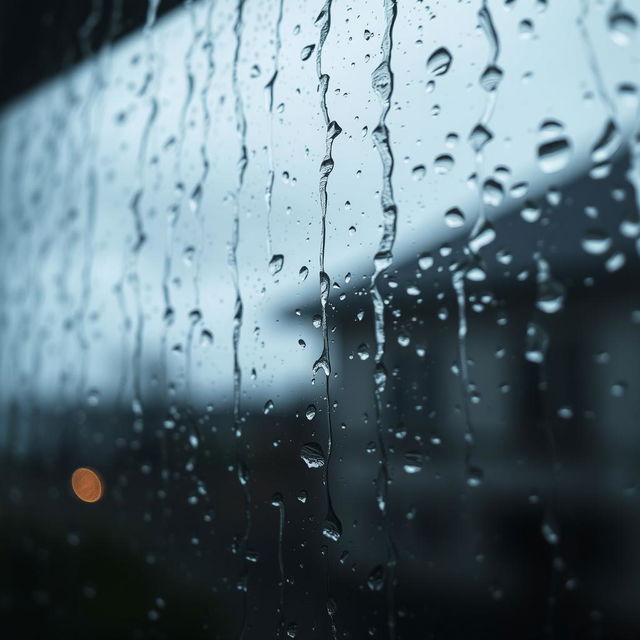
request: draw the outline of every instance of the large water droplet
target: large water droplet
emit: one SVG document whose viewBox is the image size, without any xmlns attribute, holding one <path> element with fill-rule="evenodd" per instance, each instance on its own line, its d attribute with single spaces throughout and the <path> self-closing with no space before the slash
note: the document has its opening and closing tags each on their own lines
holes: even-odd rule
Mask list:
<svg viewBox="0 0 640 640">
<path fill-rule="evenodd" d="M 489 206 L 498 207 L 502 202 L 504 198 L 504 188 L 499 182 L 492 178 L 488 178 L 484 183 L 482 189 L 482 194 L 483 202 Z"/>
<path fill-rule="evenodd" d="M 412 176 L 414 180 L 419 181 L 423 179 L 425 177 L 426 173 L 426 169 L 424 165 L 416 165 L 412 170 Z"/>
<path fill-rule="evenodd" d="M 284 261 L 284 256 L 281 254 L 274 254 L 269 263 L 269 271 L 271 275 L 275 275 L 281 271 L 283 267 Z"/>
<path fill-rule="evenodd" d="M 480 84 L 484 90 L 491 92 L 496 90 L 502 79 L 503 75 L 502 69 L 494 65 L 489 65 L 484 71 L 480 79 Z"/>
<path fill-rule="evenodd" d="M 427 70 L 429 74 L 436 76 L 444 75 L 449 69 L 452 61 L 452 57 L 450 53 L 446 48 L 442 47 L 433 52 L 427 61 Z"/>
<path fill-rule="evenodd" d="M 300 452 L 300 456 L 307 466 L 309 468 L 314 469 L 323 467 L 325 464 L 325 457 L 321 447 L 318 443 L 312 442 L 303 445 Z"/>
<path fill-rule="evenodd" d="M 454 165 L 454 161 L 453 157 L 447 154 L 444 154 L 437 157 L 434 162 L 434 167 L 435 173 L 440 174 L 444 174 L 448 173 L 452 169 Z"/>
<path fill-rule="evenodd" d="M 628 45 L 635 35 L 637 27 L 637 22 L 635 17 L 631 14 L 617 7 L 610 13 L 608 22 L 611 37 L 614 42 L 620 46 L 624 46 Z"/>
<path fill-rule="evenodd" d="M 554 173 L 559 171 L 566 167 L 569 161 L 571 153 L 571 146 L 569 140 L 564 137 L 541 144 L 538 148 L 538 160 L 541 170 L 545 173 Z"/>
<path fill-rule="evenodd" d="M 456 208 L 452 208 L 446 212 L 444 218 L 446 223 L 448 227 L 453 228 L 459 228 L 465 224 L 465 217 L 463 213 L 460 209 Z"/>
<path fill-rule="evenodd" d="M 311 44 L 306 46 L 301 50 L 300 57 L 302 61 L 307 61 L 312 54 L 315 48 L 315 44 Z"/>
<path fill-rule="evenodd" d="M 469 136 L 469 142 L 476 153 L 482 152 L 483 147 L 494 137 L 490 130 L 481 124 L 479 124 L 474 127 Z"/>
<path fill-rule="evenodd" d="M 422 470 L 424 463 L 424 455 L 419 452 L 407 452 L 404 456 L 404 460 L 403 467 L 404 471 L 409 474 L 414 474 L 419 472 Z"/>
<path fill-rule="evenodd" d="M 599 255 L 604 253 L 611 247 L 611 238 L 603 231 L 595 229 L 589 229 L 582 238 L 582 247 L 585 252 L 594 255 Z"/>
</svg>

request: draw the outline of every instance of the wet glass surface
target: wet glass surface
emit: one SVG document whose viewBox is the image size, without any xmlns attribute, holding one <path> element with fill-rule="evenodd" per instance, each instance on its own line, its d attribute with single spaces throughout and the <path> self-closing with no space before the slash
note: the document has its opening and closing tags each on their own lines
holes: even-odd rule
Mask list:
<svg viewBox="0 0 640 640">
<path fill-rule="evenodd" d="M 640 8 L 635 0 L 472 0 L 461 2 L 190 2 L 158 19 L 152 0 L 143 29 L 88 55 L 82 63 L 4 106 L 0 116 L 0 452 L 2 458 L 0 620 L 12 637 L 177 638 L 632 638 L 640 635 L 638 538 L 640 295 L 638 287 L 640 218 Z M 96 17 L 78 37 L 89 43 Z"/>
</svg>

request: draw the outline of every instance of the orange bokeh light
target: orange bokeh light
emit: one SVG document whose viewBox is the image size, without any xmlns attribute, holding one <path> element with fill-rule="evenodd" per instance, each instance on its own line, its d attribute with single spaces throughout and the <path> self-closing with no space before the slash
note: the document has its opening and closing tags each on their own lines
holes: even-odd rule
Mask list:
<svg viewBox="0 0 640 640">
<path fill-rule="evenodd" d="M 104 486 L 101 476 L 94 470 L 87 467 L 80 467 L 73 472 L 71 479 L 71 485 L 74 492 L 77 497 L 84 502 L 93 503 L 98 501 L 102 498 L 104 491 Z"/>
</svg>

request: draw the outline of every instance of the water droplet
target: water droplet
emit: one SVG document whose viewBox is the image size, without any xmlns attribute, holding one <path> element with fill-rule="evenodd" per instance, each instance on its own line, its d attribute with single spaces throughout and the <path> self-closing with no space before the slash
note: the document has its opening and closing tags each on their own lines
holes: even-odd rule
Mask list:
<svg viewBox="0 0 640 640">
<path fill-rule="evenodd" d="M 412 170 L 412 176 L 414 180 L 419 181 L 421 180 L 425 177 L 426 173 L 426 169 L 424 165 L 416 165 Z"/>
<path fill-rule="evenodd" d="M 437 157 L 434 162 L 434 170 L 436 174 L 444 175 L 448 173 L 452 169 L 454 165 L 454 161 L 453 157 L 447 154 L 444 154 Z"/>
<path fill-rule="evenodd" d="M 453 228 L 459 228 L 465 224 L 465 217 L 463 213 L 460 209 L 456 208 L 452 208 L 446 212 L 444 217 L 446 223 L 448 227 Z"/>
<path fill-rule="evenodd" d="M 425 271 L 432 267 L 434 263 L 433 257 L 428 253 L 424 253 L 419 256 L 418 261 L 418 265 L 421 270 Z"/>
<path fill-rule="evenodd" d="M 537 308 L 545 313 L 550 314 L 556 313 L 562 309 L 566 293 L 564 285 L 552 278 L 549 265 L 544 259 L 538 257 L 537 262 L 538 274 L 537 272 L 538 294 L 536 304 Z"/>
<path fill-rule="evenodd" d="M 537 222 L 540 218 L 541 214 L 541 209 L 535 202 L 531 201 L 527 201 L 524 206 L 520 213 L 523 220 L 529 223 L 533 223 Z"/>
<path fill-rule="evenodd" d="M 281 254 L 274 254 L 269 263 L 269 271 L 271 275 L 275 275 L 281 271 L 283 267 L 284 261 L 284 256 Z"/>
<path fill-rule="evenodd" d="M 311 404 L 307 407 L 305 414 L 306 418 L 310 421 L 314 419 L 316 415 L 316 409 L 315 405 Z"/>
<path fill-rule="evenodd" d="M 385 582 L 384 568 L 380 564 L 372 570 L 367 579 L 367 584 L 368 588 L 372 591 L 380 591 L 383 589 Z"/>
<path fill-rule="evenodd" d="M 357 350 L 357 354 L 361 361 L 362 360 L 366 360 L 370 357 L 369 348 L 367 344 L 365 343 L 361 343 L 363 344 L 360 344 Z"/>
<path fill-rule="evenodd" d="M 631 14 L 617 7 L 610 13 L 608 22 L 611 37 L 614 42 L 621 46 L 627 46 L 634 37 L 637 27 L 637 22 L 635 17 Z"/>
<path fill-rule="evenodd" d="M 427 61 L 427 70 L 429 74 L 436 76 L 444 75 L 449 69 L 452 62 L 452 57 L 450 53 L 446 48 L 442 47 L 433 52 Z"/>
<path fill-rule="evenodd" d="M 538 160 L 541 170 L 545 173 L 554 173 L 561 170 L 566 167 L 569 161 L 571 153 L 571 146 L 567 138 L 562 137 L 552 141 L 543 143 L 538 148 Z"/>
<path fill-rule="evenodd" d="M 591 152 L 591 158 L 596 165 L 601 165 L 609 161 L 621 145 L 622 141 L 622 137 L 618 128 L 610 118 L 606 123 L 600 136 L 594 145 Z"/>
<path fill-rule="evenodd" d="M 521 37 L 527 39 L 532 38 L 534 31 L 534 22 L 528 19 L 522 19 L 519 24 L 519 32 Z"/>
<path fill-rule="evenodd" d="M 87 404 L 91 407 L 95 407 L 99 405 L 100 401 L 100 393 L 98 389 L 93 388 L 88 390 L 87 395 Z"/>
<path fill-rule="evenodd" d="M 342 524 L 331 508 L 330 510 L 325 518 L 323 525 L 322 532 L 324 536 L 335 542 L 339 540 L 342 534 Z"/>
<path fill-rule="evenodd" d="M 586 232 L 582 239 L 582 247 L 585 252 L 594 255 L 599 255 L 604 253 L 611 247 L 611 239 L 604 231 L 592 229 Z"/>
<path fill-rule="evenodd" d="M 493 138 L 493 134 L 483 124 L 479 124 L 474 127 L 469 136 L 469 142 L 476 153 L 481 152 L 484 146 Z"/>
<path fill-rule="evenodd" d="M 312 54 L 315 48 L 315 44 L 310 44 L 302 48 L 300 55 L 301 60 L 304 61 L 308 60 Z"/>
<path fill-rule="evenodd" d="M 207 329 L 202 329 L 200 336 L 200 346 L 205 347 L 210 346 L 213 342 L 213 336 L 212 332 Z"/>
<path fill-rule="evenodd" d="M 494 226 L 489 220 L 485 220 L 481 227 L 475 231 L 468 244 L 470 249 L 475 253 L 476 253 L 482 248 L 488 245 L 494 241 L 496 237 L 496 232 Z"/>
<path fill-rule="evenodd" d="M 302 446 L 300 453 L 301 457 L 309 469 L 314 469 L 323 467 L 325 463 L 325 457 L 321 447 L 318 443 L 312 442 Z"/>
<path fill-rule="evenodd" d="M 605 267 L 608 272 L 612 273 L 619 270 L 625 265 L 626 261 L 625 254 L 618 252 L 608 258 L 605 263 Z"/>
<path fill-rule="evenodd" d="M 467 474 L 467 485 L 472 488 L 476 488 L 482 485 L 484 478 L 484 474 L 482 470 L 476 467 L 470 467 Z"/>
<path fill-rule="evenodd" d="M 559 541 L 559 535 L 558 528 L 557 524 L 550 514 L 546 514 L 541 526 L 542 535 L 547 542 L 551 545 L 557 545 Z"/>
<path fill-rule="evenodd" d="M 510 195 L 514 198 L 520 198 L 525 196 L 528 190 L 529 186 L 527 182 L 519 182 L 512 185 L 510 189 Z"/>
<path fill-rule="evenodd" d="M 532 363 L 540 364 L 544 361 L 548 347 L 549 339 L 544 329 L 534 322 L 529 322 L 526 329 L 525 344 L 525 358 Z"/>
<path fill-rule="evenodd" d="M 502 185 L 494 179 L 491 178 L 484 181 L 482 193 L 483 202 L 489 206 L 498 207 L 502 202 L 504 198 L 504 189 Z"/>
<path fill-rule="evenodd" d="M 403 467 L 405 472 L 409 474 L 414 474 L 419 472 L 422 470 L 424 463 L 424 456 L 419 452 L 407 452 L 404 456 L 404 460 Z"/>
<path fill-rule="evenodd" d="M 480 84 L 483 89 L 488 92 L 495 91 L 498 87 L 504 74 L 501 68 L 494 65 L 489 65 L 484 71 L 480 79 Z"/>
</svg>

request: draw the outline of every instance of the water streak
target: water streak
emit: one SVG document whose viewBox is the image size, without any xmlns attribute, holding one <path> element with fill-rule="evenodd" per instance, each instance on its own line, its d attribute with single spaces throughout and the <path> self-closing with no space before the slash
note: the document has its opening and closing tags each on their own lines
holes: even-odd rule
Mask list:
<svg viewBox="0 0 640 640">
<path fill-rule="evenodd" d="M 384 0 L 385 28 L 381 42 L 382 60 L 372 74 L 372 84 L 381 105 L 379 121 L 373 132 L 373 139 L 382 163 L 382 185 L 380 199 L 383 218 L 383 232 L 374 261 L 374 271 L 370 283 L 370 292 L 373 307 L 376 345 L 374 377 L 374 392 L 377 438 L 380 455 L 376 499 L 382 518 L 387 550 L 385 570 L 385 583 L 387 603 L 387 631 L 390 640 L 396 638 L 396 622 L 395 599 L 397 554 L 389 522 L 388 488 L 390 483 L 388 457 L 382 421 L 383 399 L 387 377 L 384 361 L 386 343 L 384 309 L 384 301 L 378 285 L 380 277 L 392 264 L 397 225 L 397 208 L 394 197 L 392 182 L 394 159 L 386 119 L 390 109 L 394 78 L 391 66 L 393 28 L 397 14 L 396 0 Z"/>
<path fill-rule="evenodd" d="M 275 177 L 274 160 L 274 129 L 273 106 L 275 85 L 279 70 L 279 63 L 282 44 L 281 35 L 281 27 L 283 15 L 284 0 L 279 0 L 278 7 L 278 13 L 275 28 L 275 46 L 274 69 L 271 77 L 265 86 L 266 98 L 266 105 L 269 116 L 269 130 L 268 163 L 269 167 L 265 192 L 265 199 L 267 210 L 267 246 L 268 260 L 272 261 L 273 257 L 271 221 L 272 213 L 272 203 L 273 189 Z"/>
<path fill-rule="evenodd" d="M 322 53 L 331 25 L 331 10 L 332 0 L 326 1 L 315 23 L 320 29 L 318 44 L 316 51 L 316 71 L 320 96 L 320 105 L 326 129 L 325 142 L 325 154 L 321 163 L 319 173 L 319 192 L 321 215 L 319 270 L 321 314 L 321 325 L 323 340 L 323 351 L 312 367 L 314 375 L 322 370 L 325 377 L 325 394 L 328 432 L 327 461 L 324 470 L 324 481 L 326 488 L 327 512 L 323 527 L 323 534 L 330 539 L 335 541 L 339 539 L 342 533 L 342 525 L 333 507 L 330 484 L 330 467 L 333 445 L 333 430 L 331 414 L 332 410 L 329 379 L 331 371 L 327 317 L 327 305 L 329 297 L 330 279 L 325 270 L 326 224 L 328 199 L 327 194 L 327 183 L 334 166 L 332 151 L 334 141 L 341 132 L 340 125 L 330 119 L 327 104 L 327 94 L 330 76 L 322 72 Z M 335 623 L 335 607 L 327 607 L 333 637 L 337 639 L 337 631 Z M 329 571 L 327 566 L 327 596 L 330 601 Z"/>
<path fill-rule="evenodd" d="M 469 139 L 474 150 L 476 167 L 475 180 L 478 192 L 478 214 L 469 235 L 465 252 L 465 259 L 452 276 L 452 283 L 455 291 L 458 310 L 458 356 L 462 401 L 465 420 L 465 469 L 467 484 L 474 487 L 480 483 L 481 471 L 473 466 L 472 461 L 475 437 L 469 402 L 470 381 L 467 352 L 467 334 L 465 278 L 478 281 L 484 280 L 485 276 L 483 263 L 478 251 L 496 238 L 491 224 L 487 219 L 483 194 L 483 152 L 485 147 L 494 137 L 489 125 L 495 109 L 499 83 L 502 78 L 502 71 L 498 65 L 500 53 L 500 43 L 487 0 L 483 0 L 478 13 L 478 21 L 489 45 L 489 54 L 487 62 L 478 82 L 487 94 L 483 112 Z"/>
<path fill-rule="evenodd" d="M 238 73 L 242 40 L 244 0 L 238 0 L 234 27 L 235 43 L 232 72 L 232 86 L 235 103 L 236 130 L 240 143 L 240 155 L 238 165 L 238 182 L 233 196 L 234 208 L 231 239 L 229 245 L 228 261 L 231 272 L 235 293 L 232 340 L 233 350 L 233 433 L 236 444 L 236 469 L 239 483 L 243 491 L 244 499 L 245 528 L 238 546 L 238 551 L 243 557 L 240 582 L 240 587 L 244 595 L 244 608 L 240 639 L 245 636 L 248 618 L 248 593 L 247 586 L 248 572 L 247 545 L 251 529 L 251 495 L 249 485 L 249 472 L 244 459 L 242 433 L 242 421 L 240 413 L 240 403 L 242 388 L 242 374 L 239 356 L 239 344 L 241 335 L 243 315 L 243 303 L 239 283 L 239 273 L 237 255 L 240 233 L 240 200 L 248 163 L 247 142 L 247 125 L 242 94 L 238 77 Z"/>
<path fill-rule="evenodd" d="M 279 515 L 278 526 L 278 544 L 277 551 L 279 576 L 278 583 L 279 593 L 278 620 L 276 632 L 276 638 L 279 640 L 284 638 L 285 628 L 284 600 L 286 583 L 283 553 L 285 517 L 285 508 L 283 496 L 277 492 L 272 499 L 272 505 L 278 508 Z"/>
</svg>

